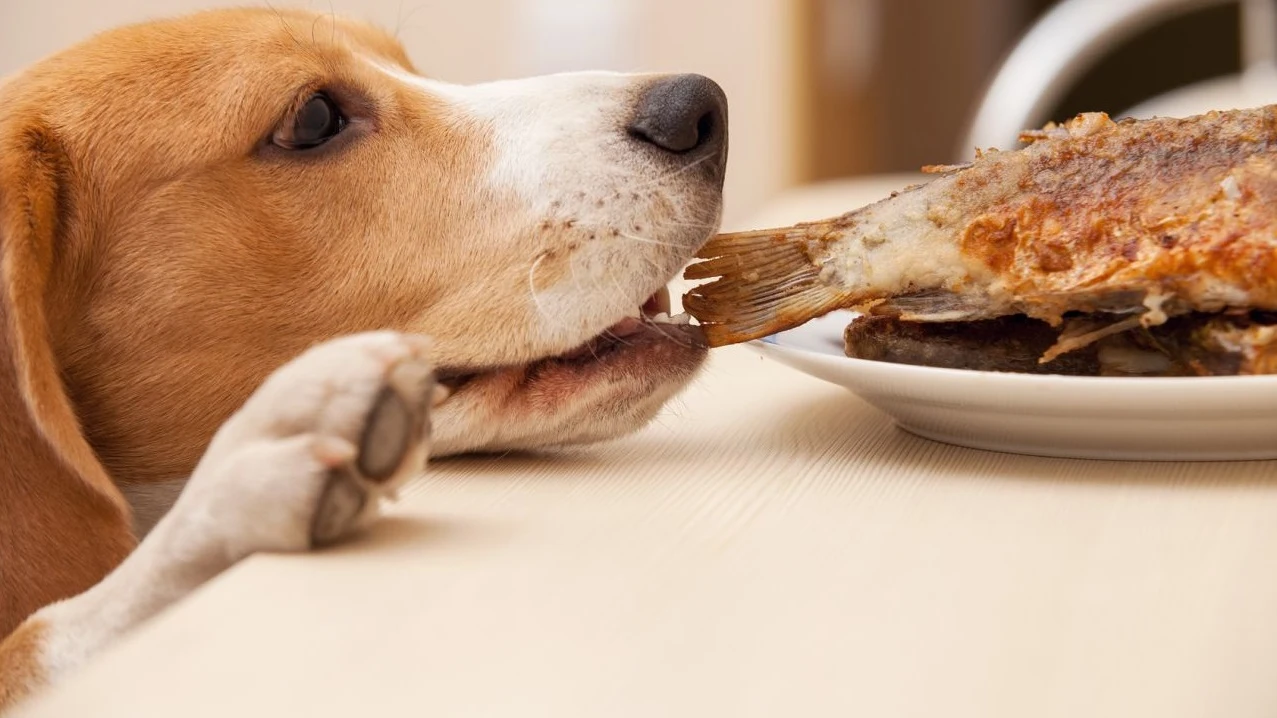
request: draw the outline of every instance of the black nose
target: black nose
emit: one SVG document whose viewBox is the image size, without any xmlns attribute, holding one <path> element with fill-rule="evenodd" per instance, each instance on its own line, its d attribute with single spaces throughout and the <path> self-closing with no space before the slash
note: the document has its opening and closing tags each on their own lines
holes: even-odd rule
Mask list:
<svg viewBox="0 0 1277 718">
<path fill-rule="evenodd" d="M 657 80 L 646 89 L 638 101 L 635 114 L 627 129 L 631 136 L 675 154 L 721 152 L 725 148 L 727 133 L 727 102 L 724 92 L 718 84 L 706 77 L 694 74 L 683 74 Z"/>
</svg>

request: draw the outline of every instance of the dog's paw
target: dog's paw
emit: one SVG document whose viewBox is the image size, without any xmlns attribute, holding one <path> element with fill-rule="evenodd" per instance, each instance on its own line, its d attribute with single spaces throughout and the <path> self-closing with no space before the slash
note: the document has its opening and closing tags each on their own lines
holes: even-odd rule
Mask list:
<svg viewBox="0 0 1277 718">
<path fill-rule="evenodd" d="M 428 454 L 430 407 L 442 397 L 426 357 L 428 342 L 423 338 L 386 331 L 348 336 L 316 346 L 275 372 L 218 432 L 173 512 L 188 520 L 216 522 L 210 529 L 236 558 L 257 551 L 300 550 L 341 538 L 374 514 L 377 502 L 423 468 Z"/>
</svg>

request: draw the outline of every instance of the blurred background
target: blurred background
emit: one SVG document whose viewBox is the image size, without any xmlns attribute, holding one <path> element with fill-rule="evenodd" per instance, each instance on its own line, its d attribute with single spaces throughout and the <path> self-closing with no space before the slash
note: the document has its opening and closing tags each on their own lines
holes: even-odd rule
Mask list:
<svg viewBox="0 0 1277 718">
<path fill-rule="evenodd" d="M 1277 43 L 1277 2 L 1266 0 L 605 0 L 277 0 L 274 5 L 300 5 L 366 19 L 398 33 L 423 73 L 461 83 L 578 69 L 697 71 L 719 80 L 730 97 L 732 134 L 725 223 L 730 226 L 785 189 L 829 179 L 916 171 L 921 165 L 962 161 L 974 146 L 1011 146 L 1017 130 L 1092 109 L 1116 114 L 1182 114 L 1206 107 L 1262 104 L 1275 98 L 1270 72 Z M 215 0 L 0 0 L 0 77 L 94 32 L 125 22 L 227 4 Z"/>
</svg>

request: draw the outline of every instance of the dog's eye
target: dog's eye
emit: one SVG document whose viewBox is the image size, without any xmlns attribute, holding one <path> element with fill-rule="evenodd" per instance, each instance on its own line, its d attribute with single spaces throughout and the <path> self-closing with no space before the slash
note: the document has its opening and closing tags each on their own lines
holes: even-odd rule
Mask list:
<svg viewBox="0 0 1277 718">
<path fill-rule="evenodd" d="M 296 114 L 291 124 L 275 132 L 274 143 L 286 149 L 303 150 L 320 146 L 340 133 L 345 127 L 347 121 L 335 103 L 327 96 L 321 93 L 313 95 Z"/>
</svg>

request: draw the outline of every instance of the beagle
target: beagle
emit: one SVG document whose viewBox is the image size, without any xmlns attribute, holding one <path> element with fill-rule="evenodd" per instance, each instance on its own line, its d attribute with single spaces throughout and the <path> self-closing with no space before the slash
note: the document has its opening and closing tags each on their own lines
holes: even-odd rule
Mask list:
<svg viewBox="0 0 1277 718">
<path fill-rule="evenodd" d="M 566 74 L 472 86 L 453 86 L 419 76 L 394 38 L 366 25 L 302 11 L 239 8 L 143 24 L 104 33 L 0 83 L 0 402 L 0 711 L 75 668 L 115 638 L 254 551 L 297 551 L 342 538 L 371 518 L 379 499 L 422 470 L 427 455 L 548 447 L 611 438 L 640 427 L 696 373 L 708 351 L 698 329 L 670 316 L 666 284 L 718 227 L 727 151 L 727 104 L 719 86 L 697 75 Z"/>
</svg>

